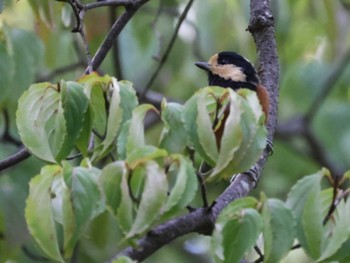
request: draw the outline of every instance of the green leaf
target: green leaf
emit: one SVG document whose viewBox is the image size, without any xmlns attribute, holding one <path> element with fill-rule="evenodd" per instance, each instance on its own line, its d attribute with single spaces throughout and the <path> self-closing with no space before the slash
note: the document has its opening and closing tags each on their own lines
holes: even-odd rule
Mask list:
<svg viewBox="0 0 350 263">
<path fill-rule="evenodd" d="M 104 211 L 104 200 L 98 184 L 98 179 L 100 175 L 100 170 L 94 168 L 74 167 L 72 170 L 65 161 L 65 166 L 64 179 L 70 191 L 70 197 L 74 213 L 75 221 L 74 227 L 69 235 L 65 237 L 65 253 L 69 258 L 73 251 L 75 245 L 78 239 L 89 222 L 98 215 Z"/>
<path fill-rule="evenodd" d="M 150 160 L 153 160 L 158 158 L 167 156 L 167 152 L 165 150 L 161 149 L 155 147 L 150 145 L 146 145 L 135 149 L 135 150 L 128 154 L 126 161 L 128 168 L 133 169 L 137 166 Z"/>
<path fill-rule="evenodd" d="M 159 147 L 164 149 L 168 151 L 168 153 L 182 153 L 185 151 L 187 143 L 187 134 L 181 119 L 183 107 L 182 105 L 175 103 L 167 103 L 165 99 L 163 99 L 161 107 L 161 118 L 164 124 L 164 126 L 159 144 Z"/>
<path fill-rule="evenodd" d="M 153 110 L 157 112 L 156 108 L 153 106 L 149 104 L 143 104 L 135 108 L 135 109 L 132 114 L 132 118 L 130 124 L 129 131 L 127 139 L 126 150 L 127 154 L 131 153 L 132 151 L 136 150 L 140 147 L 145 145 L 144 132 L 144 127 L 143 122 L 146 114 L 149 110 Z"/>
<path fill-rule="evenodd" d="M 78 138 L 81 132 L 84 127 L 85 120 L 87 117 L 89 102 L 83 91 L 83 87 L 79 84 L 71 81 L 67 82 L 62 81 L 60 85 L 61 89 L 61 95 L 62 105 L 66 128 L 66 133 L 64 137 L 63 141 L 60 142 L 60 146 L 57 150 L 59 151 L 55 154 L 55 158 L 58 162 L 66 158 L 71 151 L 74 147 L 76 139 Z M 88 144 L 89 137 L 87 137 L 85 144 Z"/>
<path fill-rule="evenodd" d="M 153 222 L 158 218 L 161 213 L 163 205 L 165 202 L 167 196 L 168 184 L 165 173 L 158 165 L 155 161 L 149 161 L 146 166 L 146 179 L 139 207 L 138 207 L 136 216 L 131 229 L 126 238 L 131 238 L 135 236 L 143 233 L 152 226 Z"/>
<path fill-rule="evenodd" d="M 92 123 L 93 128 L 100 136 L 104 135 L 106 130 L 107 120 L 106 104 L 104 94 L 104 90 L 107 89 L 106 87 L 111 80 L 111 79 L 108 75 L 103 77 L 98 76 L 96 73 L 91 73 L 93 74 L 86 75 L 78 81 L 84 85 L 84 92 L 90 101 L 90 105 L 92 110 L 93 118 L 93 125 Z"/>
<path fill-rule="evenodd" d="M 323 219 L 322 217 L 321 194 L 321 179 L 328 171 L 324 169 L 317 173 L 303 178 L 295 184 L 288 195 L 286 203 L 287 207 L 293 211 L 297 222 L 297 237 L 300 243 L 307 253 L 314 259 L 318 259 L 321 255 L 321 251 L 325 236 L 324 229 L 322 223 Z"/>
<path fill-rule="evenodd" d="M 344 263 L 348 263 L 350 259 L 350 252 L 349 254 L 350 248 L 350 239 L 347 239 L 342 245 L 338 251 L 336 251 L 336 253 L 330 257 L 326 259 L 322 262 L 335 262 Z"/>
<path fill-rule="evenodd" d="M 119 206 L 117 210 L 117 218 L 121 231 L 126 235 L 130 230 L 134 221 L 133 208 L 133 203 L 132 199 L 130 195 L 128 180 L 128 178 L 129 174 L 125 173 L 122 174 L 122 175 L 120 187 L 121 191 L 121 201 Z"/>
<path fill-rule="evenodd" d="M 102 148 L 100 153 L 99 154 L 99 158 L 103 157 L 107 154 L 109 149 L 112 145 L 117 137 L 120 126 L 122 119 L 123 110 L 120 106 L 121 101 L 120 92 L 120 88 L 116 79 L 112 77 L 112 83 L 110 87 L 111 91 L 111 95 L 109 103 L 109 111 L 107 123 L 107 128 L 105 138 L 102 143 Z"/>
<path fill-rule="evenodd" d="M 263 237 L 264 235 L 264 263 L 271 263 L 280 262 L 283 257 L 287 255 L 291 248 L 296 234 L 296 224 L 292 212 L 286 207 L 284 203 L 279 200 L 275 199 L 268 199 L 270 200 L 265 200 L 262 213 L 264 224 Z"/>
<path fill-rule="evenodd" d="M 329 234 L 331 238 L 326 239 L 326 244 L 324 249 L 322 250 L 322 254 L 319 261 L 325 260 L 335 254 L 350 237 L 350 227 L 349 223 L 350 213 L 350 203 L 348 199 L 346 203 L 343 199 L 338 205 L 333 215 L 332 220 L 330 220 L 328 224 L 331 224 L 331 231 Z M 348 251 L 348 257 L 350 254 Z"/>
<path fill-rule="evenodd" d="M 121 185 L 122 178 L 125 177 L 128 172 L 125 163 L 122 161 L 116 161 L 104 167 L 100 176 L 99 180 L 105 196 L 107 206 L 111 212 L 115 215 L 117 215 L 117 210 L 120 204 L 122 198 Z"/>
<path fill-rule="evenodd" d="M 51 162 L 56 162 L 49 144 L 48 138 L 58 125 L 55 122 L 55 117 L 58 113 L 60 108 L 60 95 L 54 86 L 49 83 L 40 83 L 38 84 L 34 84 L 30 86 L 29 90 L 23 93 L 18 103 L 18 108 L 16 113 L 17 127 L 23 143 L 33 154 L 42 159 Z"/>
<path fill-rule="evenodd" d="M 25 216 L 28 227 L 31 234 L 42 250 L 52 259 L 60 262 L 64 262 L 61 256 L 56 231 L 55 224 L 53 218 L 53 213 L 51 209 L 51 185 L 54 177 L 61 173 L 61 168 L 58 166 L 52 165 L 50 166 L 44 166 L 39 174 L 32 179 L 29 185 L 29 195 L 26 202 Z"/>
<path fill-rule="evenodd" d="M 187 206 L 191 202 L 195 195 L 198 187 L 197 178 L 195 171 L 190 160 L 181 155 L 175 154 L 171 156 L 173 162 L 169 169 L 169 173 L 173 175 L 175 181 L 171 189 L 167 200 L 164 209 L 164 214 L 163 218 L 167 218 L 171 216 L 179 210 Z"/>
<path fill-rule="evenodd" d="M 207 104 L 206 95 L 208 94 L 201 94 L 198 99 L 197 109 L 198 111 L 198 115 L 196 116 L 196 120 L 199 142 L 203 149 L 209 157 L 210 159 L 215 161 L 216 164 L 219 155 L 218 148 L 216 141 L 216 140 L 212 127 L 212 122 L 209 115 L 206 104 Z"/>
<path fill-rule="evenodd" d="M 137 98 L 136 93 L 131 82 L 123 80 L 118 82 L 118 83 L 120 87 L 120 94 L 121 100 L 120 105 L 123 110 L 122 113 L 122 122 L 124 122 L 130 119 L 131 119 L 133 110 L 137 107 L 138 103 L 138 99 Z"/>
<path fill-rule="evenodd" d="M 235 206 L 233 210 L 229 204 L 219 216 L 215 226 L 212 238 L 212 250 L 215 262 L 235 263 L 240 261 L 243 257 L 245 252 L 249 251 L 254 245 L 258 237 L 261 233 L 263 226 L 262 219 L 259 213 L 255 209 L 248 208 L 237 210 Z"/>
<path fill-rule="evenodd" d="M 92 108 L 89 106 L 85 115 L 83 126 L 83 127 L 78 137 L 75 142 L 76 145 L 79 150 L 83 155 L 85 157 L 87 156 L 89 148 L 90 138 L 92 134 L 92 125 L 93 119 Z"/>
<path fill-rule="evenodd" d="M 230 177 L 233 173 L 237 173 L 245 171 L 251 168 L 251 167 L 258 159 L 266 146 L 267 135 L 267 131 L 264 124 L 261 120 L 263 120 L 263 113 L 259 102 L 255 92 L 246 89 L 242 89 L 238 95 L 241 101 L 240 108 L 242 112 L 240 120 L 240 126 L 243 136 L 243 141 L 241 141 L 239 149 L 235 152 L 234 157 L 232 161 L 229 165 L 229 171 L 232 171 L 226 173 Z M 230 91 L 232 97 L 234 93 Z M 230 114 L 236 114 L 234 111 Z"/>
<path fill-rule="evenodd" d="M 242 89 L 237 93 L 228 88 L 229 96 L 229 114 L 225 122 L 224 132 L 221 141 L 221 147 L 217 164 L 207 180 L 210 181 L 220 178 L 226 178 L 231 176 L 234 174 L 248 170 L 258 159 L 266 146 L 267 135 L 267 131 L 263 122 L 264 116 L 259 102 L 257 98 L 256 93 L 246 89 Z"/>
<path fill-rule="evenodd" d="M 127 144 L 129 133 L 131 121 L 130 120 L 125 122 L 124 122 L 121 127 L 120 132 L 117 139 L 117 147 L 118 159 L 122 160 L 126 159 L 127 151 L 126 146 L 127 148 Z"/>
<path fill-rule="evenodd" d="M 228 89 L 229 95 L 230 95 L 229 114 L 226 120 L 223 135 L 221 141 L 221 146 L 217 163 L 215 167 L 208 180 L 214 180 L 221 177 L 228 177 L 234 175 L 236 162 L 234 161 L 236 156 L 235 154 L 243 140 L 243 136 L 242 129 L 239 124 L 241 119 L 241 110 L 240 106 L 242 102 L 235 92 Z"/>
<path fill-rule="evenodd" d="M 199 90 L 185 103 L 182 114 L 182 118 L 183 122 L 191 143 L 196 151 L 206 162 L 212 166 L 214 166 L 216 162 L 211 156 L 207 154 L 202 145 L 200 141 L 199 135 L 199 131 L 200 127 L 199 127 L 198 115 L 200 114 L 198 109 L 199 105 L 199 100 L 201 96 L 205 96 L 208 94 L 212 95 L 213 91 L 212 87 L 207 87 L 209 88 L 204 88 Z M 210 127 L 212 131 L 211 125 L 211 121 L 209 119 L 210 123 L 207 123 L 206 127 Z M 203 117 L 199 119 L 204 122 L 209 120 L 208 119 L 204 120 Z M 204 104 L 207 105 L 207 103 Z"/>
</svg>

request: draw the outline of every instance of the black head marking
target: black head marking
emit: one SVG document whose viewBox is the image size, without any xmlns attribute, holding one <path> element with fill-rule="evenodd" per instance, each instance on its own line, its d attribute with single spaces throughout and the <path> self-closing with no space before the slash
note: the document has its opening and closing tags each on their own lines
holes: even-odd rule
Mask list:
<svg viewBox="0 0 350 263">
<path fill-rule="evenodd" d="M 208 63 L 204 62 L 195 63 L 197 66 L 208 71 L 209 85 L 215 85 L 225 87 L 229 87 L 235 90 L 241 88 L 248 88 L 256 91 L 256 87 L 259 81 L 255 70 L 252 64 L 246 59 L 240 55 L 234 52 L 228 51 L 224 51 L 214 55 L 210 59 Z"/>
</svg>

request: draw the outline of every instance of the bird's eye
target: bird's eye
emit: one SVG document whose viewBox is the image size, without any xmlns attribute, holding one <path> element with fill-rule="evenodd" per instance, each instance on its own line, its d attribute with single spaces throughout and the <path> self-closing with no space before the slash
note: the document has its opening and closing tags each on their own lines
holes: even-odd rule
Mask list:
<svg viewBox="0 0 350 263">
<path fill-rule="evenodd" d="M 229 64 L 229 61 L 226 59 L 221 59 L 219 62 L 219 64 L 223 65 L 228 64 Z"/>
</svg>

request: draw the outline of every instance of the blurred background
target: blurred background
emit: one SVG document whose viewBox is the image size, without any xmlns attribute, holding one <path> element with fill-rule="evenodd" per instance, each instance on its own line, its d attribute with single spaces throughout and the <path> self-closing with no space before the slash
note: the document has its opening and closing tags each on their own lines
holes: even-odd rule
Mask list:
<svg viewBox="0 0 350 263">
<path fill-rule="evenodd" d="M 280 65 L 279 121 L 274 142 L 274 152 L 268 161 L 258 186 L 251 194 L 257 198 L 262 190 L 268 196 L 284 200 L 291 186 L 300 178 L 326 167 L 335 175 L 340 175 L 350 167 L 350 0 L 270 0 L 275 20 L 275 29 Z M 140 94 L 146 87 L 150 89 L 149 97 L 156 100 L 163 96 L 170 100 L 183 102 L 197 90 L 207 85 L 206 75 L 193 64 L 197 61 L 207 61 L 212 54 L 225 50 L 234 50 L 256 64 L 257 56 L 253 38 L 246 30 L 249 20 L 249 0 L 195 0 L 181 27 L 175 42 L 164 65 L 153 83 L 149 83 L 170 41 L 187 1 L 179 0 L 150 1 L 142 7 L 122 31 L 113 48 L 99 69 L 100 74 L 107 74 L 132 81 Z M 8 0 L 1 3 L 0 32 L 0 160 L 16 152 L 20 144 L 15 123 L 15 113 L 19 96 L 34 82 L 43 81 L 57 82 L 61 79 L 74 80 L 82 75 L 86 66 L 86 57 L 83 45 L 78 35 L 70 32 L 76 23 L 69 6 L 61 2 L 26 0 L 14 1 Z M 0 173 L 0 262 L 44 262 L 41 253 L 27 232 L 24 219 L 24 209 L 29 179 L 38 173 L 43 163 L 33 156 L 20 164 Z M 103 262 L 123 245 L 118 243 L 120 234 L 112 217 L 105 213 L 97 218 L 88 229 L 77 251 L 77 262 Z M 145 262 L 181 262 L 202 263 L 211 262 L 209 247 L 210 238 L 193 234 L 179 239 L 159 251 Z M 84 22 L 88 41 L 92 55 L 97 50 L 116 18 L 124 9 L 104 7 L 90 10 L 86 13 Z M 156 123 L 148 126 L 148 142 L 156 144 L 162 127 Z M 309 262 L 300 250 L 294 250 L 284 262 Z M 229 183 L 225 182 L 210 187 L 209 200 L 214 200 Z M 198 198 L 195 205 L 200 206 L 202 201 Z M 30 5 L 36 6 L 35 13 Z"/>
</svg>

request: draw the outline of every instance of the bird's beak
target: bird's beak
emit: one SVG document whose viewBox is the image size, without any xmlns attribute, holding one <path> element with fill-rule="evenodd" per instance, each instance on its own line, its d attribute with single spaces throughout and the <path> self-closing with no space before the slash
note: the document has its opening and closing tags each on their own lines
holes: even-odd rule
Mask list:
<svg viewBox="0 0 350 263">
<path fill-rule="evenodd" d="M 211 64 L 207 62 L 196 62 L 195 65 L 204 70 L 209 71 L 211 70 Z"/>
</svg>

